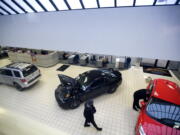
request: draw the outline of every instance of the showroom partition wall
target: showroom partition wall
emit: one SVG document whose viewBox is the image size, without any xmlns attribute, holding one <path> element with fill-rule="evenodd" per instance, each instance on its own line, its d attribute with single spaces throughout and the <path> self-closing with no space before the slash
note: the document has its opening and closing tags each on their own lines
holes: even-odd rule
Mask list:
<svg viewBox="0 0 180 135">
<path fill-rule="evenodd" d="M 27 48 L 46 49 L 54 50 L 75 51 L 83 53 L 94 53 L 111 55 L 126 56 L 139 57 L 152 58 L 165 59 L 179 61 L 180 57 L 179 51 L 180 49 L 180 11 L 180 6 L 176 6 L 136 7 L 113 8 L 78 10 L 41 13 L 35 13 L 16 15 L 4 16 L 0 16 L 0 44 L 10 46 Z"/>
</svg>

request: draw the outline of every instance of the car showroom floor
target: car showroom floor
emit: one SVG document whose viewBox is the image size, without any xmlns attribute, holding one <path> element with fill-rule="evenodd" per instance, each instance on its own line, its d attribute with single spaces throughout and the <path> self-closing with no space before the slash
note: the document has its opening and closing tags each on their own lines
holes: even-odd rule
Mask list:
<svg viewBox="0 0 180 135">
<path fill-rule="evenodd" d="M 84 105 L 82 104 L 77 109 L 71 110 L 64 110 L 59 107 L 56 101 L 54 96 L 54 92 L 59 83 L 60 83 L 57 74 L 63 74 L 68 75 L 72 77 L 76 77 L 77 75 L 94 68 L 77 66 L 73 65 L 68 68 L 64 72 L 56 71 L 62 64 L 58 64 L 50 68 L 40 68 L 42 75 L 40 81 L 30 88 L 22 92 L 17 91 L 14 87 L 4 85 L 0 84 L 0 135 L 20 135 L 41 134 L 46 135 L 50 134 L 69 135 L 133 135 L 138 113 L 132 109 L 133 96 L 133 92 L 138 89 L 145 88 L 147 85 L 145 78 L 149 76 L 153 78 L 164 78 L 175 82 L 180 85 L 180 81 L 173 77 L 166 77 L 162 76 L 143 73 L 142 68 L 140 67 L 131 67 L 130 69 L 121 71 L 123 79 L 122 84 L 118 88 L 116 92 L 112 94 L 105 94 L 101 96 L 94 99 L 94 104 L 96 108 L 97 112 L 95 115 L 95 120 L 98 125 L 103 128 L 103 131 L 96 131 L 96 129 L 92 127 L 86 128 L 83 127 L 84 122 L 83 113 Z M 9 59 L 2 59 L 0 62 L 0 67 L 10 63 Z"/>
</svg>

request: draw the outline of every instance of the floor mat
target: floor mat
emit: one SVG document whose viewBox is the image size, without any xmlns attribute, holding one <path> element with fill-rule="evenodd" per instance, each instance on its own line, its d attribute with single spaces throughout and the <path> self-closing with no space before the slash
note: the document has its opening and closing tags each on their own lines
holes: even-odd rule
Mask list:
<svg viewBox="0 0 180 135">
<path fill-rule="evenodd" d="M 63 65 L 56 70 L 60 71 L 64 71 L 71 65 Z"/>
<path fill-rule="evenodd" d="M 152 74 L 156 74 L 159 75 L 172 77 L 170 73 L 167 69 L 158 68 L 148 67 L 143 67 L 143 72 Z"/>
</svg>

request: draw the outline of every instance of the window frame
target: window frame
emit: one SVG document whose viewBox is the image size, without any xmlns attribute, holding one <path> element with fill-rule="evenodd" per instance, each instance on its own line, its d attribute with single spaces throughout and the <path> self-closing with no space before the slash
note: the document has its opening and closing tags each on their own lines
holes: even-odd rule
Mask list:
<svg viewBox="0 0 180 135">
<path fill-rule="evenodd" d="M 20 72 L 16 70 L 13 70 L 14 77 L 19 78 L 23 77 L 22 76 Z M 16 76 L 15 72 L 19 73 L 19 77 Z"/>
<path fill-rule="evenodd" d="M 6 74 L 2 74 L 0 75 L 11 77 L 13 77 L 13 74 L 11 70 L 9 69 L 0 69 L 0 73 L 1 72 L 5 72 Z M 7 75 L 7 72 L 7 71 L 11 71 L 8 73 L 11 73 L 11 75 Z M 3 70 L 4 70 L 5 71 L 3 71 Z"/>
</svg>

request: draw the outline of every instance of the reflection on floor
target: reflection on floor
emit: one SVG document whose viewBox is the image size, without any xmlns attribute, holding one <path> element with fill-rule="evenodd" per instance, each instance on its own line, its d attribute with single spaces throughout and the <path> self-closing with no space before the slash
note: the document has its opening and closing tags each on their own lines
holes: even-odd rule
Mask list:
<svg viewBox="0 0 180 135">
<path fill-rule="evenodd" d="M 48 127 L 46 134 L 50 133 L 51 135 L 59 132 L 59 135 L 125 135 L 133 135 L 138 113 L 132 110 L 133 92 L 138 89 L 145 88 L 147 85 L 145 78 L 150 75 L 153 78 L 164 78 L 175 82 L 180 85 L 180 82 L 172 77 L 166 77 L 162 76 L 143 73 L 142 68 L 138 67 L 133 67 L 128 70 L 121 71 L 123 77 L 123 81 L 121 85 L 114 94 L 105 94 L 95 99 L 94 102 L 97 112 L 95 115 L 95 119 L 98 125 L 103 128 L 103 132 L 96 131 L 92 126 L 89 128 L 84 128 L 83 126 L 84 120 L 83 115 L 83 111 L 84 107 L 83 104 L 78 108 L 74 110 L 64 110 L 59 107 L 55 101 L 54 92 L 59 83 L 58 79 L 57 74 L 62 73 L 69 76 L 74 77 L 83 72 L 94 68 L 75 66 L 71 66 L 63 72 L 57 71 L 55 70 L 63 64 L 57 64 L 56 66 L 49 68 L 41 68 L 42 76 L 40 80 L 37 84 L 30 88 L 25 91 L 21 92 L 18 91 L 13 87 L 0 84 L 0 107 L 2 108 L 0 111 L 0 134 L 7 135 L 13 135 L 10 133 L 21 135 L 25 135 L 23 131 L 26 130 L 30 135 L 32 128 L 27 122 L 34 123 L 38 123 L 33 127 L 38 131 L 34 135 L 39 133 L 44 134 L 45 127 Z M 0 67 L 10 63 L 9 59 L 0 60 Z M 8 111 L 8 115 L 1 115 L 3 109 Z M 18 127 L 14 126 L 14 121 L 18 119 Z M 6 132 L 9 128 L 13 132 Z M 48 132 L 54 129 L 54 132 Z"/>
</svg>

